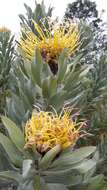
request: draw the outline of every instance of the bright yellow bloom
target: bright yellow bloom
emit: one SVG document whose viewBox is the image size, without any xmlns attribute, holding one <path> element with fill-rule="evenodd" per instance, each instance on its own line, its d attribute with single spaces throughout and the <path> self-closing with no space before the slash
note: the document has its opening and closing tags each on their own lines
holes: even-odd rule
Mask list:
<svg viewBox="0 0 107 190">
<path fill-rule="evenodd" d="M 77 48 L 79 44 L 79 32 L 77 27 L 78 26 L 73 24 L 66 28 L 66 26 L 53 26 L 53 30 L 49 28 L 50 29 L 44 29 L 44 25 L 43 27 L 41 27 L 36 23 L 34 22 L 35 31 L 37 32 L 37 35 L 35 34 L 31 31 L 23 31 L 21 32 L 25 33 L 26 38 L 22 37 L 20 43 L 21 49 L 23 53 L 24 57 L 28 58 L 31 61 L 34 56 L 36 47 L 39 48 L 43 58 L 44 58 L 47 63 L 56 63 L 57 58 L 58 58 L 61 53 L 66 47 L 67 51 L 68 49 L 67 56 L 69 56 L 74 53 Z"/>
<path fill-rule="evenodd" d="M 0 29 L 0 33 L 10 32 L 10 30 L 9 29 L 5 27 L 1 27 Z"/>
<path fill-rule="evenodd" d="M 33 113 L 31 119 L 26 123 L 25 130 L 25 135 L 26 143 L 25 148 L 28 148 L 35 149 L 39 152 L 42 153 L 46 152 L 50 149 L 59 144 L 60 145 L 62 149 L 64 149 L 72 145 L 73 146 L 76 142 L 80 136 L 80 129 L 83 125 L 83 123 L 77 123 L 73 121 L 70 117 L 70 113 L 66 111 L 65 110 L 63 116 L 59 115 L 60 116 L 47 112 L 42 112 L 42 111 L 38 113 Z"/>
</svg>

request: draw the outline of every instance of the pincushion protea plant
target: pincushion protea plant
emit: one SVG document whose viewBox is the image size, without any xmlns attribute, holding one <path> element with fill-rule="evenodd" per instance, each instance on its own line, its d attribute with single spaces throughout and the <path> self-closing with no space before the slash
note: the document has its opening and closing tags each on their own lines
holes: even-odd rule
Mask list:
<svg viewBox="0 0 107 190">
<path fill-rule="evenodd" d="M 63 189 L 68 190 L 72 189 L 72 188 L 76 190 L 76 186 L 86 184 L 88 179 L 91 183 L 92 177 L 90 177 L 94 174 L 96 167 L 96 161 L 93 156 L 96 149 L 96 147 L 90 146 L 77 149 L 73 149 L 76 142 L 80 137 L 80 131 L 81 133 L 83 123 L 79 123 L 71 120 L 70 115 L 66 112 L 59 116 L 48 112 L 42 112 L 34 113 L 23 129 L 23 130 L 18 128 L 13 121 L 6 117 L 2 116 L 2 121 L 8 132 L 8 137 L 0 133 L 0 142 L 5 150 L 10 161 L 12 169 L 9 171 L 4 171 L 0 172 L 0 178 L 4 179 L 13 180 L 17 186 L 17 190 L 51 190 L 56 188 L 56 190 Z M 102 176 L 98 176 L 97 180 L 98 179 L 102 180 Z"/>
<path fill-rule="evenodd" d="M 19 43 L 22 51 L 23 56 L 28 59 L 31 60 L 34 58 L 35 53 L 35 49 L 38 48 L 40 51 L 43 58 L 49 65 L 53 73 L 56 74 L 58 70 L 58 58 L 65 48 L 67 48 L 67 51 L 66 56 L 68 57 L 72 55 L 76 50 L 79 44 L 79 36 L 80 36 L 77 25 L 72 23 L 68 28 L 67 28 L 66 24 L 65 26 L 58 25 L 56 22 L 55 24 L 51 29 L 51 27 L 47 29 L 43 23 L 41 27 L 37 24 L 37 23 L 33 21 L 35 29 L 35 30 L 37 33 L 37 35 L 32 32 L 32 31 L 24 29 L 24 31 L 22 31 L 22 35 L 23 34 Z"/>
<path fill-rule="evenodd" d="M 4 26 L 5 27 L 1 27 L 0 29 L 0 33 L 9 33 L 11 31 L 9 29 Z"/>
</svg>

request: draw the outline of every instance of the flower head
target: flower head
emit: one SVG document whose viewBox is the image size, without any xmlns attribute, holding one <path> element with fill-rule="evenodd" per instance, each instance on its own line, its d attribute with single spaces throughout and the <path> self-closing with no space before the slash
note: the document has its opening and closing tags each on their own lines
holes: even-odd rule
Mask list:
<svg viewBox="0 0 107 190">
<path fill-rule="evenodd" d="M 20 43 L 21 49 L 24 55 L 24 56 L 30 60 L 34 57 L 36 47 L 40 49 L 41 54 L 44 59 L 50 66 L 54 64 L 54 65 L 57 64 L 57 60 L 59 56 L 63 51 L 66 47 L 67 51 L 67 56 L 69 56 L 74 53 L 79 44 L 79 32 L 77 26 L 78 25 L 72 24 L 68 27 L 55 24 L 52 29 L 50 26 L 47 30 L 44 24 L 41 28 L 37 23 L 33 22 L 36 33 L 35 35 L 32 31 L 23 31 L 26 37 L 22 37 Z"/>
<path fill-rule="evenodd" d="M 61 149 L 64 149 L 70 146 L 73 146 L 76 142 L 80 136 L 80 129 L 83 125 L 83 123 L 77 123 L 73 121 L 70 117 L 70 113 L 66 111 L 65 110 L 63 116 L 59 115 L 60 116 L 52 114 L 54 113 L 40 111 L 39 113 L 33 113 L 31 118 L 26 124 L 25 129 L 25 133 L 26 143 L 25 148 L 32 148 L 30 149 L 36 148 L 36 149 L 39 153 L 43 153 L 48 151 L 50 149 L 57 145 L 61 145 Z"/>
<path fill-rule="evenodd" d="M 0 29 L 0 33 L 7 33 L 11 31 L 9 29 L 5 27 L 1 27 Z"/>
</svg>

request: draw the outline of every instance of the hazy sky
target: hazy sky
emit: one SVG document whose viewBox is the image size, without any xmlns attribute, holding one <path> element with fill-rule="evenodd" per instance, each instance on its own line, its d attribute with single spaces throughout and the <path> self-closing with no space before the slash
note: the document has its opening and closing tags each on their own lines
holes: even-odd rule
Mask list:
<svg viewBox="0 0 107 190">
<path fill-rule="evenodd" d="M 35 0 L 0 0 L 0 26 L 6 26 L 11 29 L 14 33 L 18 32 L 19 28 L 19 20 L 18 15 L 25 12 L 24 5 L 23 7 L 24 2 L 29 5 L 30 5 L 33 9 Z M 68 3 L 73 2 L 73 0 L 44 0 L 44 1 L 47 8 L 50 4 L 54 7 L 55 7 L 53 14 L 55 16 L 59 16 L 60 18 L 62 17 L 66 7 Z M 95 0 L 97 4 L 99 10 L 105 9 L 106 11 L 105 15 L 104 16 L 104 20 L 107 21 L 107 0 Z M 41 0 L 37 0 L 37 2 L 41 2 Z"/>
</svg>

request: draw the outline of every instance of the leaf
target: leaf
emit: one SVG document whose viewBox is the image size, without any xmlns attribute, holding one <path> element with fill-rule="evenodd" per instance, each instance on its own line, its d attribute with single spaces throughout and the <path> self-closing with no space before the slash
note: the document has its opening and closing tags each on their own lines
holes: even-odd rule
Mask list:
<svg viewBox="0 0 107 190">
<path fill-rule="evenodd" d="M 73 150 L 64 153 L 64 151 L 61 155 L 60 153 L 60 157 L 57 159 L 51 164 L 51 168 L 59 170 L 61 170 L 65 168 L 66 169 L 70 169 L 70 167 L 72 167 L 77 164 L 81 162 L 90 155 L 95 152 L 96 148 L 97 147 L 91 146 L 86 147 L 80 148 L 74 151 L 71 151 Z"/>
<path fill-rule="evenodd" d="M 49 190 L 69 190 L 64 186 L 66 185 L 55 183 L 57 184 L 53 183 L 48 184 L 47 185 L 49 188 Z"/>
<path fill-rule="evenodd" d="M 20 88 L 20 92 L 21 98 L 24 104 L 26 109 L 32 110 L 32 105 L 30 103 L 28 98 L 26 94 L 24 93 L 22 88 Z"/>
<path fill-rule="evenodd" d="M 5 150 L 11 161 L 15 166 L 20 167 L 22 166 L 22 154 L 21 153 L 15 146 L 8 137 L 7 137 L 1 133 L 0 134 L 0 142 Z"/>
<path fill-rule="evenodd" d="M 69 188 L 67 189 L 72 190 L 107 190 L 102 188 L 107 187 L 107 184 L 104 180 L 104 176 L 101 174 L 94 177 L 91 177 L 91 181 L 90 178 L 88 181 L 84 181 L 80 184 L 78 184 L 74 186 L 69 186 Z"/>
<path fill-rule="evenodd" d="M 57 78 L 59 84 L 63 79 L 66 72 L 67 64 L 65 60 L 66 58 L 66 50 L 67 52 L 66 48 L 62 53 L 59 58 L 58 69 L 58 71 Z"/>
<path fill-rule="evenodd" d="M 3 123 L 7 130 L 9 134 L 9 136 L 12 141 L 20 151 L 22 151 L 25 143 L 24 140 L 24 135 L 22 131 L 18 128 L 14 122 L 7 117 L 6 116 L 2 116 L 1 118 Z"/>
<path fill-rule="evenodd" d="M 33 181 L 27 181 L 24 183 L 19 184 L 18 188 L 16 189 L 19 190 L 34 190 L 33 185 Z"/>
<path fill-rule="evenodd" d="M 49 89 L 50 93 L 50 97 L 51 97 L 56 94 L 57 90 L 57 78 L 54 76 L 53 75 L 50 79 Z"/>
<path fill-rule="evenodd" d="M 34 190 L 41 190 L 41 185 L 40 176 L 38 175 L 36 175 L 34 181 Z"/>
<path fill-rule="evenodd" d="M 56 110 L 58 112 L 61 108 L 62 110 L 62 108 L 64 105 L 64 103 L 66 92 L 62 90 L 61 92 L 58 92 L 50 98 L 49 103 L 49 105 L 53 106 Z"/>
<path fill-rule="evenodd" d="M 51 76 L 52 78 L 53 75 L 51 70 L 48 64 L 46 62 L 44 65 L 43 63 L 42 74 L 42 78 L 44 79 Z"/>
<path fill-rule="evenodd" d="M 0 145 L 0 171 L 4 171 L 12 169 L 12 165 L 10 163 L 8 157 L 7 159 L 7 154 L 5 153 L 3 148 L 1 144 Z"/>
<path fill-rule="evenodd" d="M 44 97 L 45 98 L 49 99 L 54 95 L 56 94 L 57 88 L 57 81 L 56 77 L 52 76 L 51 76 L 49 77 L 48 77 L 44 79 L 43 78 L 42 85 L 42 93 Z"/>
<path fill-rule="evenodd" d="M 43 97 L 49 99 L 50 93 L 49 86 L 49 82 L 50 78 L 47 78 L 43 80 L 42 83 L 42 91 Z"/>
<path fill-rule="evenodd" d="M 90 179 L 89 185 L 87 186 L 87 190 L 102 190 L 103 189 L 102 186 L 103 188 L 104 177 L 101 173 L 100 175 L 93 177 L 91 181 Z"/>
<path fill-rule="evenodd" d="M 84 67 L 84 70 L 81 72 L 80 77 L 80 78 L 86 76 L 87 74 L 90 70 L 91 69 L 93 68 L 93 65 L 89 65 L 91 66 L 86 67 L 88 66 Z"/>
<path fill-rule="evenodd" d="M 67 90 L 72 89 L 70 90 L 74 90 L 74 87 L 80 82 L 78 76 L 80 75 L 80 71 L 75 71 L 77 72 L 69 73 L 69 75 L 67 75 L 67 77 L 65 79 L 64 89 Z"/>
<path fill-rule="evenodd" d="M 52 161 L 60 151 L 61 149 L 60 145 L 56 145 L 55 147 L 48 151 L 40 161 L 39 163 L 39 167 L 44 170 L 44 169 L 48 168 Z"/>
<path fill-rule="evenodd" d="M 21 182 L 22 177 L 18 172 L 12 171 L 2 171 L 4 172 L 0 172 L 0 178 L 3 179 L 14 180 L 19 183 L 20 182 Z"/>
<path fill-rule="evenodd" d="M 31 166 L 33 162 L 32 160 L 24 160 L 23 163 L 23 169 L 22 174 L 23 172 L 23 177 L 26 178 L 26 176 L 27 176 L 29 171 L 31 168 Z"/>
<path fill-rule="evenodd" d="M 39 50 L 37 49 L 36 48 L 35 59 L 31 64 L 31 69 L 33 78 L 36 83 L 40 86 L 41 86 L 41 75 L 43 64 L 41 55 Z"/>
<path fill-rule="evenodd" d="M 28 19 L 31 19 L 32 17 L 32 9 L 25 3 L 24 2 L 25 9 L 26 7 Z"/>
<path fill-rule="evenodd" d="M 44 178 L 47 183 L 60 183 L 65 185 L 68 186 L 81 183 L 83 179 L 83 176 L 79 174 L 79 172 L 75 170 L 69 169 L 70 170 L 65 170 L 61 171 L 59 170 L 55 171 L 49 170 L 42 172 L 42 174 Z"/>
<path fill-rule="evenodd" d="M 84 173 L 85 174 L 90 171 L 93 170 L 93 167 L 95 172 L 96 165 L 96 161 L 95 161 L 91 159 L 87 160 L 89 159 L 85 159 L 84 161 L 83 159 L 83 162 L 79 164 L 78 165 L 73 167 L 73 169 L 75 169 L 81 173 Z"/>
<path fill-rule="evenodd" d="M 36 175 L 34 179 L 34 190 L 50 190 L 50 189 L 45 182 L 44 179 L 39 176 Z"/>
</svg>

